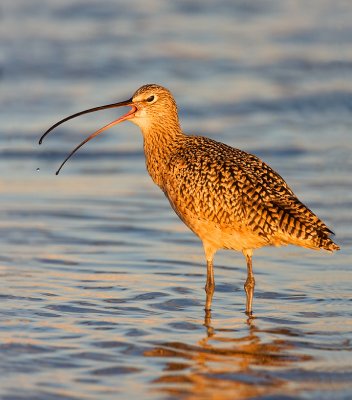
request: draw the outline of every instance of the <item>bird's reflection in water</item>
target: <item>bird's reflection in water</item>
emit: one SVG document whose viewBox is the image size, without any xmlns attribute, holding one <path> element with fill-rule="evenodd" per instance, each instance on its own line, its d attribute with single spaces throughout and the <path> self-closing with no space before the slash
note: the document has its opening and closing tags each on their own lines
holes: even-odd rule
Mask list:
<svg viewBox="0 0 352 400">
<path fill-rule="evenodd" d="M 253 316 L 248 318 L 246 333 L 240 337 L 235 329 L 215 329 L 212 324 L 211 311 L 205 313 L 204 324 L 206 334 L 195 345 L 179 342 L 162 343 L 154 348 L 145 352 L 144 356 L 164 358 L 166 362 L 162 372 L 158 378 L 154 380 L 156 390 L 164 392 L 171 398 L 212 399 L 245 399 L 262 396 L 285 394 L 285 398 L 294 395 L 293 388 L 288 389 L 286 381 L 274 373 L 286 368 L 291 368 L 295 363 L 312 359 L 308 356 L 293 354 L 294 346 L 287 340 L 283 339 L 283 335 L 292 336 L 286 327 L 284 330 L 276 329 L 272 332 L 262 331 L 257 327 L 258 323 Z"/>
</svg>

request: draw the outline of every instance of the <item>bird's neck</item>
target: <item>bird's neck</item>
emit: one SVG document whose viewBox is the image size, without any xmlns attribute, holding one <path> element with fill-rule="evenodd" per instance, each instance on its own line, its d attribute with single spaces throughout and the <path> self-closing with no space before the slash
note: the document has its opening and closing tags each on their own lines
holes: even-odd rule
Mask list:
<svg viewBox="0 0 352 400">
<path fill-rule="evenodd" d="M 171 156 L 175 152 L 182 142 L 185 137 L 177 120 L 173 123 L 163 124 L 154 124 L 149 127 L 142 128 L 143 138 L 144 136 L 144 150 L 147 170 L 153 180 L 159 187 L 163 188 L 163 179 L 164 175 L 167 171 L 169 160 Z"/>
</svg>

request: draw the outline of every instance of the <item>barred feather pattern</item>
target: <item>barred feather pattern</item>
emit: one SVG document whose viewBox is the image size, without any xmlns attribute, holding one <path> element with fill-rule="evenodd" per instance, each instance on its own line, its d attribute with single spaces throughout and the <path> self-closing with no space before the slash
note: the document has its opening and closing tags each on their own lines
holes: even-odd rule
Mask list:
<svg viewBox="0 0 352 400">
<path fill-rule="evenodd" d="M 249 248 L 256 248 L 265 245 L 276 245 L 293 244 L 314 249 L 337 250 L 338 246 L 328 237 L 332 232 L 312 211 L 299 201 L 282 177 L 256 156 L 204 137 L 196 136 L 184 136 L 176 147 L 167 164 L 162 186 L 174 209 L 185 223 L 204 240 L 211 240 L 206 233 L 213 234 L 212 229 L 203 231 L 202 220 L 206 221 L 206 226 L 212 225 L 224 232 L 238 231 L 242 235 L 247 235 L 251 237 Z M 232 244 L 224 239 L 224 243 L 217 243 L 222 247 L 242 250 L 249 247 L 246 239 Z M 197 224 L 200 228 L 198 232 Z"/>
</svg>

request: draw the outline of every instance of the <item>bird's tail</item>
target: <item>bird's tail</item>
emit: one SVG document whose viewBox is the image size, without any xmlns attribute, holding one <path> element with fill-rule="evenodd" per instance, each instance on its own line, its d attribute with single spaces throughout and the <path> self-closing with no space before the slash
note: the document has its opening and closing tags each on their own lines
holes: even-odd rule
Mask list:
<svg viewBox="0 0 352 400">
<path fill-rule="evenodd" d="M 324 237 L 319 237 L 318 240 L 318 248 L 326 250 L 330 252 L 334 252 L 335 251 L 340 250 L 340 248 L 337 244 L 332 241 L 332 239 L 325 234 Z"/>
<path fill-rule="evenodd" d="M 279 212 L 280 222 L 281 224 L 279 234 L 280 239 L 289 244 L 293 244 L 312 249 L 323 249 L 331 252 L 341 249 L 338 245 L 334 243 L 330 237 L 333 233 L 313 212 L 296 198 L 292 196 L 281 201 L 276 201 L 275 204 Z"/>
<path fill-rule="evenodd" d="M 331 252 L 337 251 L 341 249 L 326 233 L 323 235 L 311 235 L 307 238 L 300 238 L 293 236 L 288 237 L 287 234 L 281 235 L 280 234 L 276 236 L 277 241 L 273 241 L 273 245 L 291 244 L 311 249 L 316 250 L 325 250 Z"/>
</svg>

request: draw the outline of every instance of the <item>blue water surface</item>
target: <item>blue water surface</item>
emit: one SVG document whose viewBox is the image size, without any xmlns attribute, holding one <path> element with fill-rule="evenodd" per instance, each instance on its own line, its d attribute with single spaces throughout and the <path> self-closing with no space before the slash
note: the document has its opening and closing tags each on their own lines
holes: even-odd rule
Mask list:
<svg viewBox="0 0 352 400">
<path fill-rule="evenodd" d="M 0 277 L 0 397 L 7 400 L 56 399 L 348 399 L 352 397 L 351 247 L 352 239 L 352 138 L 352 3 L 340 0 L 189 1 L 3 0 L 0 7 L 0 134 Z M 67 154 L 86 136 L 119 116 L 123 110 L 109 110 L 73 120 L 54 131 L 39 148 L 38 140 L 42 133 L 57 120 L 83 109 L 128 99 L 141 84 L 156 82 L 169 88 L 176 98 L 184 131 L 205 135 L 258 155 L 280 173 L 301 199 L 333 229 L 341 251 L 333 255 L 294 247 L 261 249 L 254 254 L 255 285 L 254 318 L 248 319 L 244 313 L 246 268 L 242 253 L 220 251 L 215 258 L 216 289 L 211 317 L 204 314 L 205 261 L 200 241 L 182 224 L 145 171 L 142 139 L 137 127 L 127 123 L 115 127 L 81 149 L 56 177 L 54 173 Z"/>
</svg>

